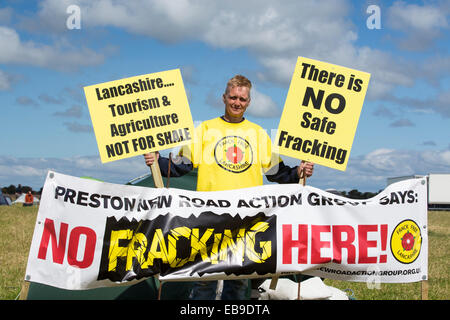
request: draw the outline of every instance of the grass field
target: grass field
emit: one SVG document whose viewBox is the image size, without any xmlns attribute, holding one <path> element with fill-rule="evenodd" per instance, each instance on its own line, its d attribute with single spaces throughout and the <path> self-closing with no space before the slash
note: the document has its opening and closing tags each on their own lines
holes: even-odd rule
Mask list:
<svg viewBox="0 0 450 320">
<path fill-rule="evenodd" d="M 15 299 L 19 295 L 26 268 L 28 253 L 33 233 L 37 212 L 37 207 L 24 207 L 16 206 L 0 206 L 0 225 L 2 229 L 0 240 L 0 299 L 7 300 Z M 449 262 L 450 252 L 450 211 L 430 211 L 428 216 L 429 248 L 429 291 L 428 296 L 430 300 L 450 300 L 450 290 L 449 286 L 450 278 Z M 342 289 L 349 289 L 353 290 L 355 298 L 359 300 L 402 300 L 421 299 L 421 283 L 397 284 L 380 284 L 380 288 L 369 289 L 366 283 L 359 283 L 338 281 L 326 279 L 324 283 Z"/>
</svg>

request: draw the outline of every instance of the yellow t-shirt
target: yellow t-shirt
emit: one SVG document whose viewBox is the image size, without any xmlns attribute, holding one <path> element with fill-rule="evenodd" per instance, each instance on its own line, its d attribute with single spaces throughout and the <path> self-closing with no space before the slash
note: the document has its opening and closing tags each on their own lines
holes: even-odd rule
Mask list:
<svg viewBox="0 0 450 320">
<path fill-rule="evenodd" d="M 180 151 L 180 155 L 189 159 L 198 170 L 197 191 L 213 191 L 237 189 L 263 185 L 263 173 L 282 160 L 277 156 L 272 157 L 271 140 L 264 129 L 246 119 L 239 123 L 228 123 L 220 117 L 205 121 L 195 129 L 191 145 L 183 147 Z"/>
</svg>

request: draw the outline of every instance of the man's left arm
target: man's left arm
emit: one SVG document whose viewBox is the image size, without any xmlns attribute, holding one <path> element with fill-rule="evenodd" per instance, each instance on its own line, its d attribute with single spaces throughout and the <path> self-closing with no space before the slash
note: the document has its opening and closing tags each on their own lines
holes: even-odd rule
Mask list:
<svg viewBox="0 0 450 320">
<path fill-rule="evenodd" d="M 310 162 L 302 161 L 299 166 L 292 167 L 285 165 L 282 159 L 279 163 L 273 166 L 267 171 L 266 170 L 265 175 L 270 182 L 276 182 L 281 184 L 294 183 L 298 183 L 301 175 L 304 169 L 306 177 L 311 177 L 313 173 L 314 168 L 314 164 Z"/>
</svg>

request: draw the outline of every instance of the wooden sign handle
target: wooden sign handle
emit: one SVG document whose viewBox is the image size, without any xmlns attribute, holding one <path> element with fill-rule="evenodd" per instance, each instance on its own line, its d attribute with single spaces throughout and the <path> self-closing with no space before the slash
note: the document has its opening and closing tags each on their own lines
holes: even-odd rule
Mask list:
<svg viewBox="0 0 450 320">
<path fill-rule="evenodd" d="M 163 188 L 164 186 L 164 185 L 160 169 L 158 162 L 156 159 L 156 155 L 155 153 L 151 153 L 155 156 L 155 161 L 150 167 L 150 171 L 151 171 L 154 182 L 155 187 L 158 188 Z"/>
<path fill-rule="evenodd" d="M 158 161 L 156 159 L 156 153 L 152 153 L 155 157 L 155 159 L 154 163 L 150 166 L 150 170 L 152 175 L 155 187 L 156 188 L 162 188 L 165 186 L 164 185 L 159 165 Z M 158 300 L 162 299 L 161 298 L 162 287 L 163 283 L 159 280 L 158 296 Z"/>
<path fill-rule="evenodd" d="M 299 184 L 303 185 L 304 187 L 306 184 L 306 170 L 304 167 L 300 175 Z M 280 276 L 274 276 L 273 278 L 272 276 L 271 282 L 269 287 L 271 290 L 275 290 L 276 288 L 279 277 Z M 298 283 L 298 295 L 297 299 L 300 300 L 300 280 Z"/>
<path fill-rule="evenodd" d="M 306 178 L 307 180 L 306 173 L 306 168 L 302 168 L 304 169 L 301 171 L 300 179 L 299 180 L 299 184 L 302 184 L 304 187 L 306 184 Z"/>
<path fill-rule="evenodd" d="M 299 181 L 299 184 L 302 184 L 304 187 L 306 184 L 306 178 L 307 180 L 306 173 L 306 168 L 303 168 Z M 301 287 L 301 283 L 299 280 L 298 285 L 298 290 L 297 295 L 298 293 L 297 300 L 300 300 L 300 293 Z"/>
</svg>

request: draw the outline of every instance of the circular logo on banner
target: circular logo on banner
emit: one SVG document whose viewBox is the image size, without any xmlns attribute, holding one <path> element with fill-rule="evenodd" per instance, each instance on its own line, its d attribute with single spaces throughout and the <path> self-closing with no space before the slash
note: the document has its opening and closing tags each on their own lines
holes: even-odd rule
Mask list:
<svg viewBox="0 0 450 320">
<path fill-rule="evenodd" d="M 400 262 L 406 264 L 412 263 L 416 260 L 420 253 L 421 248 L 422 240 L 420 229 L 418 225 L 412 220 L 404 220 L 397 225 L 393 231 L 391 237 L 391 251 L 394 257 Z"/>
<path fill-rule="evenodd" d="M 218 141 L 215 147 L 214 152 L 214 157 L 217 164 L 222 168 L 228 171 L 236 173 L 240 173 L 246 171 L 252 165 L 253 159 L 253 152 L 250 145 L 248 141 L 238 136 L 227 136 Z"/>
</svg>

